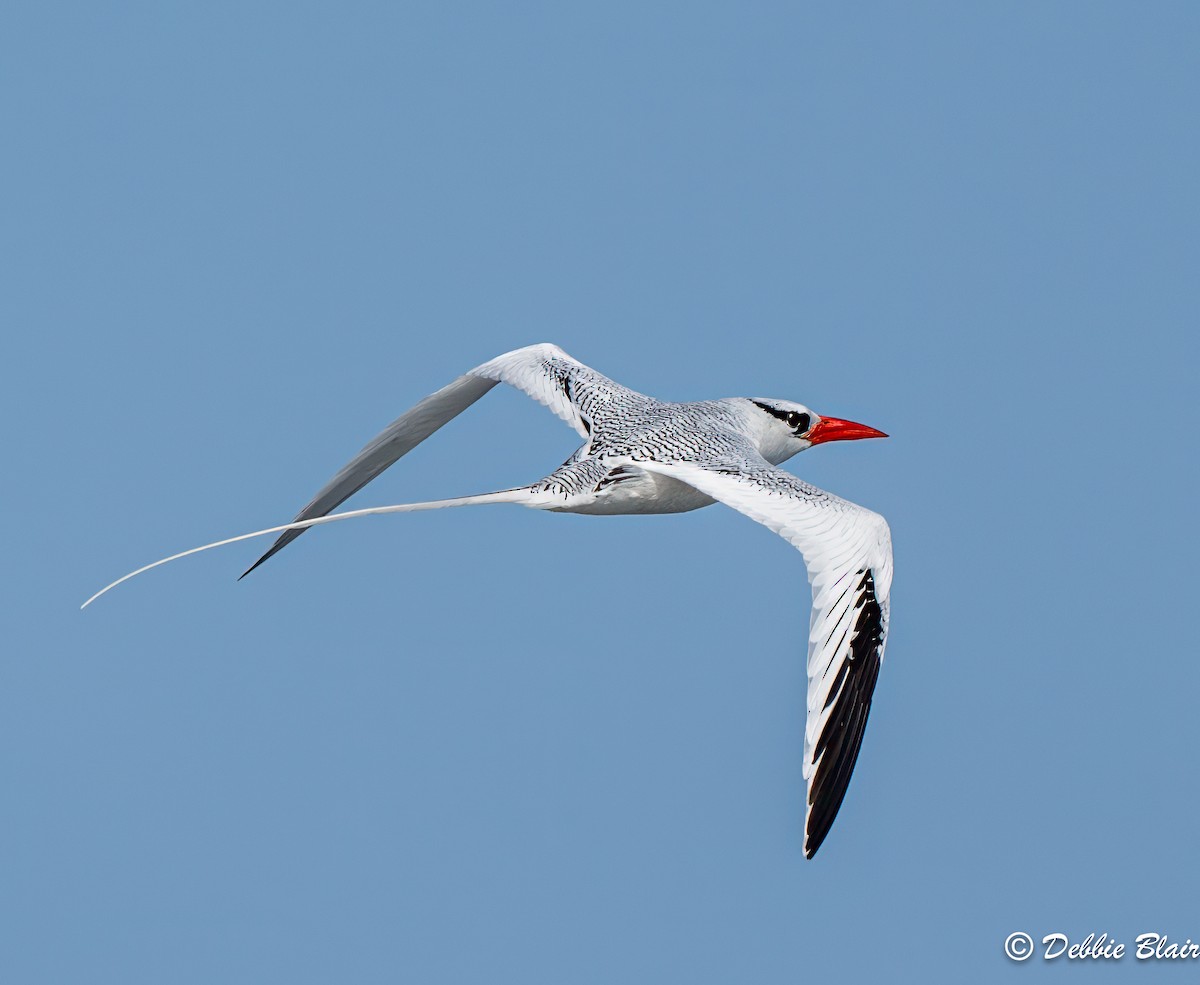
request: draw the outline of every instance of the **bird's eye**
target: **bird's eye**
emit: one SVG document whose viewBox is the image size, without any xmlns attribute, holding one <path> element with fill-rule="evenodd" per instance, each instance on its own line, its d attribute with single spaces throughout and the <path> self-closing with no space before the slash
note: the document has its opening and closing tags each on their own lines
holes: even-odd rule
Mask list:
<svg viewBox="0 0 1200 985">
<path fill-rule="evenodd" d="M 809 429 L 811 420 L 810 415 L 797 412 L 791 412 L 787 414 L 786 421 L 787 425 L 800 433 L 806 432 Z"/>
</svg>

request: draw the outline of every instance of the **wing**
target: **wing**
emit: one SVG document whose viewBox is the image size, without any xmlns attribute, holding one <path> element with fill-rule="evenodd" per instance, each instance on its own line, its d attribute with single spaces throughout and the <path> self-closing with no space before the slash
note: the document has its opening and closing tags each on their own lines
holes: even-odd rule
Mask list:
<svg viewBox="0 0 1200 985">
<path fill-rule="evenodd" d="M 585 438 L 590 434 L 589 408 L 622 397 L 640 397 L 572 358 L 557 346 L 545 343 L 514 350 L 482 364 L 422 401 L 392 423 L 363 448 L 355 458 L 342 468 L 295 517 L 294 523 L 327 514 L 501 382 L 508 384 L 544 404 Z M 240 577 L 244 577 L 304 532 L 305 528 L 287 531 Z"/>
<path fill-rule="evenodd" d="M 772 529 L 803 553 L 813 594 L 808 656 L 808 682 L 804 775 L 808 783 L 805 853 L 811 859 L 824 840 L 843 801 L 860 748 L 885 645 L 892 574 L 892 553 L 889 527 L 882 517 L 810 485 L 756 457 L 743 462 L 714 464 L 638 462 L 638 467 L 677 478 Z"/>
</svg>

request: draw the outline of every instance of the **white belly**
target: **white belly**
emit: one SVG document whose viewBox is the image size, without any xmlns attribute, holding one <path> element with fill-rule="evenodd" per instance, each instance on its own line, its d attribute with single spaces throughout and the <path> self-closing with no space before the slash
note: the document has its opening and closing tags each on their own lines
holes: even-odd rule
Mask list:
<svg viewBox="0 0 1200 985">
<path fill-rule="evenodd" d="M 620 470 L 619 480 L 604 485 L 596 492 L 573 497 L 565 505 L 550 507 L 553 511 L 600 515 L 631 514 L 664 514 L 686 512 L 713 504 L 715 500 L 683 482 L 665 476 L 647 473 L 633 466 Z"/>
</svg>

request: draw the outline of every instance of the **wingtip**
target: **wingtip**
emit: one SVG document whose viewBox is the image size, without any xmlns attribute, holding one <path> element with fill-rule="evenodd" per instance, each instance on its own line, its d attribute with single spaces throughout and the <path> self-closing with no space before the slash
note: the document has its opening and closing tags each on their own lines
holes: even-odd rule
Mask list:
<svg viewBox="0 0 1200 985">
<path fill-rule="evenodd" d="M 814 839 L 811 832 L 806 832 L 803 851 L 806 859 L 809 860 L 813 859 L 820 847 L 824 839 L 823 836 L 818 838 Z"/>
<path fill-rule="evenodd" d="M 267 559 L 265 555 L 248 568 L 240 575 L 238 576 L 237 581 L 239 582 L 252 572 Z"/>
<path fill-rule="evenodd" d="M 238 577 L 237 581 L 240 581 L 267 561 L 304 532 L 304 528 L 285 531 L 267 551 Z M 296 521 L 307 519 L 301 514 Z"/>
<path fill-rule="evenodd" d="M 275 546 L 263 555 L 240 575 L 237 580 L 239 582 L 270 558 L 279 548 Z"/>
</svg>

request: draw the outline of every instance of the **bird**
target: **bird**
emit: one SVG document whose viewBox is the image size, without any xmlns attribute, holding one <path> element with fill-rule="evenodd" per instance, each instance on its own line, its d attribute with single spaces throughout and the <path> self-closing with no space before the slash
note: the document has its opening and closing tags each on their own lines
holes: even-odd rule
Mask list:
<svg viewBox="0 0 1200 985">
<path fill-rule="evenodd" d="M 480 365 L 424 399 L 386 427 L 322 487 L 291 523 L 229 538 L 176 554 L 133 571 L 93 595 L 83 607 L 135 575 L 190 554 L 262 535 L 280 533 L 273 545 L 238 578 L 244 578 L 313 526 L 359 516 L 507 502 L 545 511 L 600 515 L 684 513 L 720 502 L 766 526 L 801 552 L 813 596 L 807 655 L 807 698 L 802 770 L 806 788 L 803 854 L 810 860 L 822 845 L 842 805 L 859 753 L 886 645 L 893 563 L 890 529 L 883 516 L 806 483 L 778 465 L 799 453 L 826 442 L 889 437 L 876 428 L 817 413 L 801 403 L 778 399 L 737 397 L 695 402 L 662 401 L 627 388 L 573 358 L 555 344 L 543 343 L 512 350 Z M 578 432 L 584 443 L 558 468 L 529 485 L 478 495 L 331 513 L 335 508 L 502 382 L 542 403 Z"/>
</svg>

